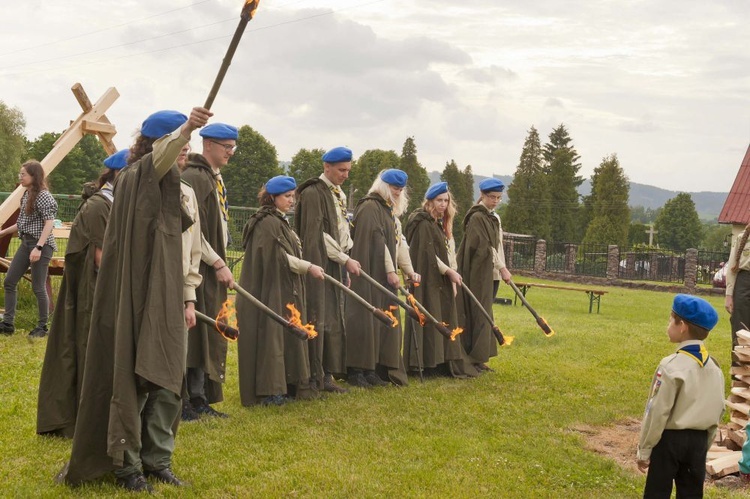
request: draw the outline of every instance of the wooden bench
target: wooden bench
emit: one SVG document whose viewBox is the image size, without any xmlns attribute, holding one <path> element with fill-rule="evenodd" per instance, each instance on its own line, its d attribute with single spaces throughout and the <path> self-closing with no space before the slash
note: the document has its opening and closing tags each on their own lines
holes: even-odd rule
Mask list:
<svg viewBox="0 0 750 499">
<path fill-rule="evenodd" d="M 609 291 L 600 290 L 600 289 L 583 288 L 566 286 L 553 285 L 537 283 L 527 283 L 514 281 L 516 285 L 524 296 L 525 297 L 529 289 L 533 287 L 548 289 L 553 289 L 577 291 L 581 291 L 587 293 L 589 298 L 589 313 L 592 313 L 594 303 L 597 303 L 597 314 L 599 314 L 601 297 Z M 516 304 L 517 296 L 514 296 L 514 305 Z"/>
</svg>

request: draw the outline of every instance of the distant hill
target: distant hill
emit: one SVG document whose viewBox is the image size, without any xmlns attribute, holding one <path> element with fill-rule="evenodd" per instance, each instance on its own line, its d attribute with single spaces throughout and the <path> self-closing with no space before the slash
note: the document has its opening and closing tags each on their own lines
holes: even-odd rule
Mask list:
<svg viewBox="0 0 750 499">
<path fill-rule="evenodd" d="M 653 186 L 630 182 L 629 205 L 654 209 L 662 207 L 667 201 L 675 197 L 681 191 L 672 191 Z M 718 218 L 729 192 L 702 192 L 689 192 L 696 206 L 696 210 L 702 220 L 713 220 Z M 589 195 L 591 191 L 590 180 L 586 179 L 578 189 L 580 195 Z M 479 195 L 478 183 L 489 177 L 474 174 L 474 182 L 475 198 Z M 512 181 L 513 177 L 508 175 L 494 175 L 508 186 Z M 431 184 L 440 181 L 440 172 L 429 172 Z"/>
</svg>

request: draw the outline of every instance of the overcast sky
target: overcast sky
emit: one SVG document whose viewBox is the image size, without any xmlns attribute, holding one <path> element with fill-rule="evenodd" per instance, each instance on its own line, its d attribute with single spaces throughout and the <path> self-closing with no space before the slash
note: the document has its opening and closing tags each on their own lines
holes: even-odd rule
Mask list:
<svg viewBox="0 0 750 499">
<path fill-rule="evenodd" d="M 406 137 L 414 136 L 420 161 L 429 171 L 440 170 L 451 159 L 481 175 L 513 175 L 529 128 L 535 126 L 544 142 L 554 127 L 564 122 L 582 159 L 581 175 L 589 177 L 605 155 L 616 153 L 630 181 L 683 191 L 729 191 L 750 140 L 750 37 L 746 25 L 750 9 L 748 0 L 572 1 L 530 0 L 263 0 L 244 35 L 212 110 L 217 121 L 254 127 L 277 148 L 279 160 L 288 160 L 301 148 L 324 148 L 347 144 L 357 156 L 369 148 L 400 150 Z M 114 140 L 118 148 L 128 147 L 142 120 L 153 111 L 172 108 L 184 112 L 204 102 L 239 20 L 242 0 L 2 0 L 0 40 L 0 100 L 24 113 L 30 140 L 47 131 L 62 131 L 81 111 L 69 88 L 79 81 L 94 102 L 111 86 L 121 95 L 106 114 L 119 131 Z"/>
</svg>

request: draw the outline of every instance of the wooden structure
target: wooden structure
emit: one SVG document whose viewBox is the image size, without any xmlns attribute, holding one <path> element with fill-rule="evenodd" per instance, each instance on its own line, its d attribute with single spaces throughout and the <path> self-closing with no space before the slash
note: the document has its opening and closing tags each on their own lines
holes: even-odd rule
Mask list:
<svg viewBox="0 0 750 499">
<path fill-rule="evenodd" d="M 533 287 L 548 289 L 579 291 L 587 293 L 589 300 L 589 313 L 592 313 L 594 303 L 597 303 L 597 314 L 599 313 L 601 297 L 609 291 L 607 291 L 598 289 L 563 286 L 544 284 L 531 283 L 515 282 L 516 285 L 520 290 L 524 297 L 526 296 L 528 290 Z M 517 295 L 514 298 L 514 306 L 516 303 Z"/>
<path fill-rule="evenodd" d="M 739 170 L 718 219 L 718 223 L 746 226 L 750 221 L 750 146 L 747 151 L 740 166 Z"/>
</svg>

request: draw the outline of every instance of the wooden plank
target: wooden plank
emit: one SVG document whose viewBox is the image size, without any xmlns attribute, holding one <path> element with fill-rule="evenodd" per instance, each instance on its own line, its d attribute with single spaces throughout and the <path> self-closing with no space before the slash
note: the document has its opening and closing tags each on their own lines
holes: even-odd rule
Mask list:
<svg viewBox="0 0 750 499">
<path fill-rule="evenodd" d="M 734 387 L 729 391 L 734 395 L 740 397 L 746 401 L 750 401 L 750 389 L 749 389 L 745 387 Z"/>
<path fill-rule="evenodd" d="M 584 288 L 561 286 L 545 284 L 514 282 L 519 287 L 529 287 L 527 288 L 535 287 L 549 289 L 555 289 L 576 291 L 580 291 L 589 293 L 593 293 L 597 295 L 602 295 L 608 293 L 608 291 L 597 289 Z"/>
<path fill-rule="evenodd" d="M 85 133 L 101 133 L 105 134 L 112 135 L 116 134 L 116 129 L 114 125 L 106 123 L 94 121 L 84 120 L 82 123 L 82 127 Z"/>
<path fill-rule="evenodd" d="M 735 333 L 737 337 L 738 341 L 740 345 L 750 346 L 750 332 L 744 329 L 740 330 L 739 330 Z"/>
<path fill-rule="evenodd" d="M 730 369 L 730 374 L 737 376 L 750 376 L 750 366 L 746 365 L 742 365 L 744 366 L 731 366 Z"/>
<path fill-rule="evenodd" d="M 713 478 L 719 478 L 739 471 L 739 460 L 742 456 L 742 451 L 736 451 L 724 456 L 710 461 L 706 463 L 706 472 Z"/>
<path fill-rule="evenodd" d="M 743 402 L 739 402 L 735 399 L 733 401 L 731 396 L 730 399 L 725 401 L 725 405 L 730 408 L 740 412 L 746 416 L 750 413 L 750 404 L 744 401 L 744 399 L 739 399 Z"/>
</svg>

